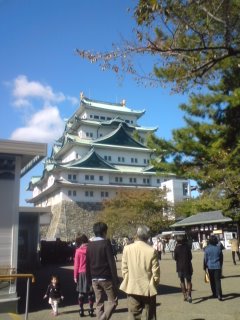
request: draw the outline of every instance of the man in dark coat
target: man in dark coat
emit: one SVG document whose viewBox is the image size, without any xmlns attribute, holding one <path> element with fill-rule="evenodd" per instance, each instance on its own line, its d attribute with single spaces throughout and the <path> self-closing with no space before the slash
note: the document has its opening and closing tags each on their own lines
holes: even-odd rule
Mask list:
<svg viewBox="0 0 240 320">
<path fill-rule="evenodd" d="M 178 276 L 180 280 L 180 284 L 184 298 L 184 301 L 188 301 L 190 303 L 192 302 L 192 298 L 191 294 L 192 288 L 192 284 L 191 280 L 193 272 L 192 264 L 191 259 L 192 261 L 192 254 L 187 242 L 187 238 L 184 236 L 179 236 L 177 239 L 177 244 L 174 251 L 174 258 L 176 261 L 176 270 L 178 274 Z"/>
<path fill-rule="evenodd" d="M 91 280 L 93 289 L 95 294 L 96 302 L 96 310 L 97 320 L 108 320 L 111 316 L 117 305 L 118 298 L 117 293 L 119 284 L 119 280 L 117 274 L 116 262 L 115 261 L 110 240 L 106 239 L 108 226 L 102 222 L 98 222 L 93 225 L 93 230 L 95 237 L 91 239 L 88 245 L 87 254 L 87 277 Z M 104 304 L 105 294 L 107 297 L 107 302 L 104 308 Z"/>
</svg>

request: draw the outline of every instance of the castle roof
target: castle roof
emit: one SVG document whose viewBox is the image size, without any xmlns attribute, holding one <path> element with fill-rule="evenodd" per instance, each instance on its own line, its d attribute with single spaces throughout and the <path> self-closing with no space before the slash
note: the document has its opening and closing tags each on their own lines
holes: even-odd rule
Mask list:
<svg viewBox="0 0 240 320">
<path fill-rule="evenodd" d="M 146 146 L 140 143 L 135 140 L 128 134 L 124 128 L 124 125 L 121 123 L 118 127 L 117 129 L 105 136 L 94 140 L 94 144 L 99 144 L 99 143 L 103 144 L 114 145 L 122 146 L 133 147 L 139 148 L 148 149 Z"/>
<path fill-rule="evenodd" d="M 125 103 L 115 103 L 99 101 L 90 99 L 86 97 L 82 97 L 81 102 L 81 104 L 87 107 L 95 108 L 100 110 L 117 111 L 119 115 L 120 114 L 133 114 L 140 117 L 141 116 L 145 113 L 145 109 L 141 110 L 136 110 L 126 107 Z"/>
<path fill-rule="evenodd" d="M 89 168 L 108 169 L 117 170 L 115 167 L 107 162 L 95 152 L 94 147 L 86 156 L 80 159 L 78 159 L 66 164 L 62 164 L 61 167 L 72 168 Z"/>
</svg>

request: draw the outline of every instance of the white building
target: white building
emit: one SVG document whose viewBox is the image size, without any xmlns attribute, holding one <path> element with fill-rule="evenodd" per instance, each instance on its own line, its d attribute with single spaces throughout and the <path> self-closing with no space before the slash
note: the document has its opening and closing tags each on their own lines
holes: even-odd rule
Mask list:
<svg viewBox="0 0 240 320">
<path fill-rule="evenodd" d="M 190 197 L 189 180 L 181 179 L 172 174 L 158 174 L 151 164 L 151 160 L 155 157 L 154 150 L 147 148 L 147 135 L 156 131 L 157 127 L 150 128 L 139 126 L 138 119 L 145 114 L 145 110 L 134 110 L 127 107 L 125 101 L 117 104 L 92 100 L 81 95 L 80 106 L 67 122 L 62 136 L 53 147 L 51 155 L 47 160 L 41 177 L 33 177 L 28 187 L 33 193 L 32 198 L 27 201 L 39 207 L 52 206 L 64 201 L 71 201 L 83 203 L 101 203 L 104 199 L 114 197 L 120 189 L 146 189 L 167 188 L 167 199 L 173 203 L 184 200 Z"/>
</svg>

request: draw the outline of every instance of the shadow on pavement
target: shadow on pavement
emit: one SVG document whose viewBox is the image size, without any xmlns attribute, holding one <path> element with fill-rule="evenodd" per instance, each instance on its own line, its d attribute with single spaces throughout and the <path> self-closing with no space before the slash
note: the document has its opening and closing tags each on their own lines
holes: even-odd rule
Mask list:
<svg viewBox="0 0 240 320">
<path fill-rule="evenodd" d="M 160 284 L 158 288 L 158 294 L 163 295 L 164 293 L 164 295 L 177 293 L 181 292 L 181 289 L 177 287 L 173 286 L 164 285 Z"/>
<path fill-rule="evenodd" d="M 64 299 L 61 303 L 60 307 L 67 305 L 77 305 L 77 297 L 76 286 L 73 280 L 73 270 L 69 268 L 69 270 L 66 265 L 57 265 L 54 264 L 50 265 L 46 265 L 42 266 L 38 269 L 32 272 L 35 277 L 35 283 L 31 284 L 30 288 L 29 299 L 29 312 L 35 312 L 44 309 L 51 309 L 47 299 L 42 300 L 46 291 L 52 275 L 58 275 L 60 280 L 63 295 Z M 21 298 L 19 302 L 18 311 L 20 314 L 25 312 L 26 285 L 26 281 L 20 279 L 17 286 L 18 294 Z"/>
<path fill-rule="evenodd" d="M 66 306 L 74 306 L 78 309 L 78 294 L 76 290 L 76 285 L 73 280 L 73 269 L 71 268 L 72 264 L 67 265 L 55 264 L 41 265 L 37 270 L 28 272 L 34 274 L 35 278 L 35 283 L 30 285 L 29 302 L 29 313 L 39 311 L 45 309 L 52 310 L 48 303 L 48 299 L 42 299 L 46 291 L 52 275 L 58 275 L 61 285 L 62 292 L 64 299 L 59 305 L 60 308 Z M 17 286 L 18 297 L 19 296 L 21 297 L 19 301 L 18 310 L 19 314 L 23 314 L 25 311 L 26 285 L 26 280 L 22 279 L 19 279 Z M 119 290 L 119 299 L 125 299 L 127 295 L 123 292 Z M 71 311 L 72 313 L 77 312 L 75 310 Z M 122 280 L 120 277 L 120 283 Z"/>
</svg>

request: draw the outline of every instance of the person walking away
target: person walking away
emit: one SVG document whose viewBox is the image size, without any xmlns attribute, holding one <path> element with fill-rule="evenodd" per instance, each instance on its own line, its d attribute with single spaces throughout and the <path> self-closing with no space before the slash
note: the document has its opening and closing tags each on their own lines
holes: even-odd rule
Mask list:
<svg viewBox="0 0 240 320">
<path fill-rule="evenodd" d="M 91 242 L 89 242 L 87 252 L 87 275 L 91 281 L 95 295 L 96 305 L 96 315 L 98 320 L 109 320 L 118 303 L 118 298 L 117 294 L 118 292 L 119 280 L 117 274 L 116 262 L 115 261 L 110 240 L 106 238 L 107 234 L 108 226 L 103 222 L 98 222 L 93 225 L 93 230 L 95 237 L 92 238 Z M 105 295 L 107 298 L 107 302 L 104 306 Z"/>
<path fill-rule="evenodd" d="M 209 276 L 210 284 L 213 298 L 218 298 L 219 301 L 222 301 L 222 297 L 221 276 L 221 271 L 223 260 L 223 256 L 222 249 L 216 244 L 218 244 L 218 240 L 216 236 L 212 235 L 209 239 L 209 243 L 204 252 L 204 268 L 205 272 L 207 269 Z"/>
<path fill-rule="evenodd" d="M 150 236 L 150 229 L 146 226 L 141 226 L 137 228 L 135 242 L 124 247 L 122 258 L 122 264 L 121 268 L 122 272 L 123 280 L 119 288 L 126 293 L 128 297 L 128 306 L 129 320 L 141 320 L 143 310 L 145 309 L 144 318 L 146 320 L 156 320 L 156 303 L 157 287 L 160 281 L 160 268 L 157 253 L 155 249 L 147 243 L 148 239 Z"/>
<path fill-rule="evenodd" d="M 176 244 L 176 240 L 175 240 L 174 236 L 171 236 L 171 237 L 168 244 L 169 248 L 170 251 L 173 259 L 174 259 L 174 252 Z"/>
<path fill-rule="evenodd" d="M 224 245 L 221 243 L 223 242 L 221 242 L 219 237 L 217 237 L 218 241 L 218 244 L 217 244 L 223 252 L 224 248 L 225 249 Z M 221 264 L 221 278 L 224 278 L 223 273 L 223 266 L 224 254 L 223 257 Z"/>
<path fill-rule="evenodd" d="M 162 240 L 158 237 L 154 244 L 153 243 L 153 247 L 157 252 L 158 256 L 158 260 L 161 260 L 162 253 L 163 249 L 163 245 Z"/>
<path fill-rule="evenodd" d="M 51 279 L 51 283 L 48 285 L 47 290 L 43 298 L 44 299 L 48 298 L 49 299 L 48 301 L 52 308 L 52 312 L 54 316 L 57 316 L 58 314 L 58 306 L 60 301 L 64 299 L 64 298 L 61 291 L 61 287 L 58 276 L 54 275 L 52 275 Z"/>
<path fill-rule="evenodd" d="M 117 247 L 117 243 L 115 239 L 113 237 L 111 241 L 111 242 L 113 254 L 116 261 L 117 263 L 117 254 L 118 252 Z"/>
<path fill-rule="evenodd" d="M 94 311 L 93 307 L 94 301 L 94 294 L 93 292 L 91 283 L 89 283 L 86 274 L 86 255 L 88 244 L 88 239 L 86 235 L 82 233 L 82 235 L 76 238 L 76 246 L 77 248 L 75 252 L 74 263 L 74 281 L 77 285 L 76 289 L 78 293 L 78 301 L 80 309 L 79 312 L 80 317 L 84 317 L 84 303 L 86 300 L 87 297 L 88 299 L 89 304 L 89 308 L 88 312 L 91 317 L 94 315 Z"/>
<path fill-rule="evenodd" d="M 239 244 L 239 242 L 235 235 L 235 233 L 233 233 L 232 236 L 233 237 L 230 241 L 231 245 L 232 256 L 233 264 L 236 265 L 235 255 L 236 253 L 240 262 Z"/>
<path fill-rule="evenodd" d="M 190 304 L 192 301 L 192 294 L 191 296 L 192 288 L 192 276 L 193 272 L 192 263 L 192 255 L 191 250 L 189 247 L 186 236 L 179 236 L 177 239 L 177 243 L 174 252 L 174 258 L 176 262 L 176 270 L 178 274 L 178 276 L 180 280 L 180 286 L 184 297 L 184 301 L 188 301 Z"/>
</svg>

